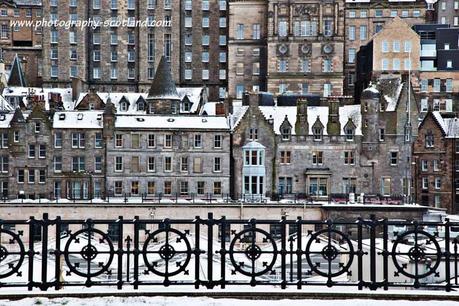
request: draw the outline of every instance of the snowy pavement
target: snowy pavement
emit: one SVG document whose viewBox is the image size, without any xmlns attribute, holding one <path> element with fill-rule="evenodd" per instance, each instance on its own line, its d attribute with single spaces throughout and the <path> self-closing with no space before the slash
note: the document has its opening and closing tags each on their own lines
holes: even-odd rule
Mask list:
<svg viewBox="0 0 459 306">
<path fill-rule="evenodd" d="M 234 306 L 238 305 L 257 306 L 263 306 L 267 305 L 278 306 L 302 306 L 306 305 L 323 306 L 346 306 L 350 305 L 355 306 L 378 306 L 382 305 L 387 306 L 425 306 L 426 301 L 416 301 L 396 300 L 394 301 L 386 300 L 316 300 L 312 299 L 308 300 L 276 300 L 272 301 L 260 300 L 220 299 L 215 299 L 203 297 L 108 297 L 81 299 L 73 298 L 58 298 L 54 299 L 40 298 L 31 298 L 15 301 L 0 301 L 0 306 L 25 306 L 48 305 L 53 306 L 58 305 L 81 306 L 119 306 L 123 305 L 136 306 L 144 305 L 155 306 L 173 306 L 177 305 L 196 306 Z M 448 306 L 459 305 L 459 302 L 447 301 L 435 301 L 435 306 Z"/>
</svg>

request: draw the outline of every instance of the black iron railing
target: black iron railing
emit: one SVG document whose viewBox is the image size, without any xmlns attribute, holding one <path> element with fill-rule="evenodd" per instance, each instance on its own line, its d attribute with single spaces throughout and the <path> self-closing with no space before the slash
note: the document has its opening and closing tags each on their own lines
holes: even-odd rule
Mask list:
<svg viewBox="0 0 459 306">
<path fill-rule="evenodd" d="M 32 217 L 27 220 L 0 220 L 0 288 L 21 287 L 44 290 L 78 286 L 113 286 L 119 289 L 130 285 L 135 289 L 148 286 L 169 286 L 174 285 L 212 288 L 216 287 L 239 286 L 277 285 L 281 288 L 293 286 L 299 289 L 308 286 L 354 286 L 359 289 L 418 288 L 431 288 L 449 291 L 459 288 L 458 254 L 458 243 L 459 223 L 445 222 L 392 221 L 388 220 L 360 219 L 351 222 L 315 221 L 301 219 L 289 220 L 284 217 L 279 220 L 231 220 L 224 217 L 216 219 L 210 213 L 207 218 L 150 220 L 137 217 L 130 219 L 119 218 L 115 220 L 64 220 L 59 217 L 50 220 L 46 214 L 39 220 Z"/>
</svg>

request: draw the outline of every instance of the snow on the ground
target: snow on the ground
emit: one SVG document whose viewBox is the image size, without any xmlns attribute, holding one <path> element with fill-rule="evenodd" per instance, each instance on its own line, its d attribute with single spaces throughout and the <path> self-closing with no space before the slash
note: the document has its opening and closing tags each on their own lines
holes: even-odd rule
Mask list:
<svg viewBox="0 0 459 306">
<path fill-rule="evenodd" d="M 78 306 L 120 306 L 124 305 L 135 306 L 180 306 L 184 305 L 189 306 L 237 306 L 241 305 L 248 306 L 302 306 L 306 305 L 323 306 L 397 306 L 425 306 L 426 301 L 386 300 L 366 300 L 362 299 L 346 300 L 254 300 L 228 299 L 215 299 L 203 297 L 102 297 L 100 298 L 89 298 L 85 299 L 69 298 L 58 298 L 54 299 L 40 298 L 31 298 L 15 301 L 0 301 L 0 306 L 34 306 L 38 305 L 51 306 L 61 305 Z M 457 306 L 458 302 L 448 301 L 435 301 L 435 306 Z"/>
</svg>

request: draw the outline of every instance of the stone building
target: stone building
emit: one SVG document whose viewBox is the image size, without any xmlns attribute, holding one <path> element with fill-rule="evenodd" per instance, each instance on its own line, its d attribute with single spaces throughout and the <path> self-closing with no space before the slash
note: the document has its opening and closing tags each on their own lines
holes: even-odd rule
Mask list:
<svg viewBox="0 0 459 306">
<path fill-rule="evenodd" d="M 344 0 L 323 1 L 307 0 L 292 2 L 281 0 L 268 1 L 267 68 L 267 91 L 274 93 L 290 92 L 319 94 L 325 96 L 335 96 L 342 95 L 344 74 L 343 67 L 345 28 L 344 22 L 345 14 Z"/>
<path fill-rule="evenodd" d="M 357 55 L 357 66 L 356 70 L 357 78 L 355 86 L 355 95 L 358 101 L 359 96 L 363 89 L 367 88 L 372 80 L 378 79 L 380 75 L 393 73 L 402 74 L 406 74 L 410 71 L 420 71 L 420 36 L 413 30 L 409 24 L 399 17 L 395 17 L 392 21 L 384 25 L 383 29 L 373 36 L 371 40 L 364 46 L 362 46 Z"/>
<path fill-rule="evenodd" d="M 34 22 L 41 21 L 42 17 L 42 4 L 41 0 L 10 0 L 4 1 L 0 4 L 0 37 L 1 59 L 5 64 L 6 73 L 10 71 L 16 56 L 18 57 L 23 67 L 26 79 L 29 86 L 41 86 L 42 82 L 42 28 L 16 24 L 12 22 Z"/>
<path fill-rule="evenodd" d="M 260 95 L 246 94 L 241 105 L 235 106 L 234 117 L 232 121 L 233 131 L 232 147 L 233 177 L 234 185 L 233 194 L 235 198 L 247 196 L 299 195 L 321 200 L 327 200 L 335 194 L 361 193 L 370 194 L 381 194 L 384 198 L 396 195 L 403 196 L 405 201 L 409 200 L 410 163 L 412 138 L 416 136 L 416 125 L 408 125 L 408 113 L 416 119 L 417 107 L 415 103 L 410 105 L 412 111 L 408 112 L 408 84 L 400 78 L 381 80 L 378 86 L 364 90 L 362 105 L 342 105 L 333 98 L 327 100 L 328 106 L 309 106 L 307 98 L 299 99 L 296 106 L 285 106 L 273 100 L 271 105 L 260 104 Z"/>
<path fill-rule="evenodd" d="M 459 165 L 457 156 L 459 151 L 458 143 L 459 133 L 459 125 L 456 118 L 443 119 L 439 111 L 428 111 L 423 120 L 419 126 L 419 135 L 413 146 L 413 167 L 415 198 L 418 203 L 425 206 L 445 208 L 451 214 L 457 213 L 458 209 L 459 199 L 457 189 L 459 178 L 458 173 Z"/>
<path fill-rule="evenodd" d="M 115 115 L 115 108 L 111 102 L 107 102 L 104 114 L 104 132 L 107 137 L 106 187 L 109 195 L 118 196 L 187 197 L 192 198 L 207 197 L 211 194 L 222 197 L 229 194 L 230 182 L 230 130 L 226 117 L 190 116 L 178 114 L 179 96 L 171 78 L 164 75 L 158 75 L 153 82 L 146 101 L 151 112 L 147 115 Z M 165 75 L 169 72 L 164 69 Z"/>
<path fill-rule="evenodd" d="M 226 90 L 227 9 L 225 1 L 212 0 L 192 1 L 176 1 L 164 0 L 150 1 L 118 0 L 104 1 L 96 0 L 81 3 L 76 0 L 57 1 L 53 0 L 44 0 L 42 10 L 54 20 L 72 21 L 77 24 L 69 29 L 62 27 L 43 28 L 43 43 L 44 55 L 43 78 L 46 86 L 70 86 L 73 77 L 80 79 L 85 85 L 85 89 L 93 87 L 100 91 L 145 91 L 153 80 L 160 60 L 163 55 L 170 62 L 174 81 L 178 84 L 193 86 L 205 84 L 208 88 L 211 99 L 217 101 Z M 77 22 L 89 20 L 101 23 L 89 28 L 80 27 Z"/>
<path fill-rule="evenodd" d="M 438 0 L 435 4 L 435 9 L 437 17 L 437 23 L 442 24 L 448 24 L 456 27 L 459 26 L 459 0 Z"/>
<path fill-rule="evenodd" d="M 425 0 L 405 1 L 382 1 L 378 0 L 364 1 L 346 0 L 346 8 L 345 65 L 345 93 L 349 95 L 354 95 L 354 83 L 356 79 L 355 73 L 356 65 L 356 55 L 360 47 L 366 45 L 372 38 L 376 34 L 383 28 L 386 23 L 390 22 L 393 18 L 397 16 L 403 19 L 409 25 L 423 24 L 426 22 L 427 6 Z"/>
<path fill-rule="evenodd" d="M 244 91 L 266 91 L 267 57 L 267 47 L 266 43 L 267 35 L 267 25 L 266 20 L 268 9 L 265 1 L 256 0 L 252 1 L 235 1 L 229 1 L 229 10 L 228 61 L 228 94 L 231 98 L 242 99 L 242 95 Z"/>
</svg>

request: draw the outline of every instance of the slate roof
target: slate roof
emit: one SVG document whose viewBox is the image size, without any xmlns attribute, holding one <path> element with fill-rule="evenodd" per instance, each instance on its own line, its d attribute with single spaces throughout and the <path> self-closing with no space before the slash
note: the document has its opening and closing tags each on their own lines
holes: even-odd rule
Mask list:
<svg viewBox="0 0 459 306">
<path fill-rule="evenodd" d="M 16 54 L 13 61 L 7 84 L 9 86 L 26 87 L 27 83 L 23 72 L 20 60 L 17 54 Z"/>
<path fill-rule="evenodd" d="M 172 76 L 170 66 L 164 56 L 162 56 L 160 61 L 154 78 L 148 93 L 148 99 L 159 99 L 180 100 L 180 96 L 179 96 L 174 82 Z"/>
</svg>

